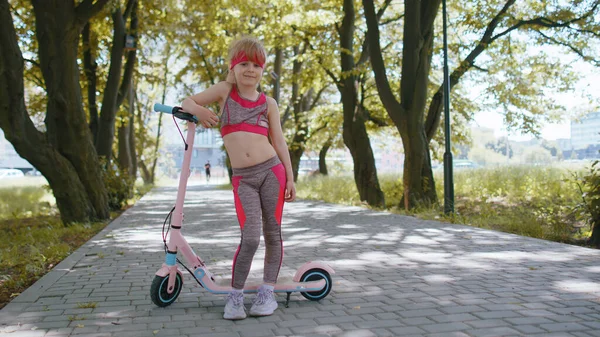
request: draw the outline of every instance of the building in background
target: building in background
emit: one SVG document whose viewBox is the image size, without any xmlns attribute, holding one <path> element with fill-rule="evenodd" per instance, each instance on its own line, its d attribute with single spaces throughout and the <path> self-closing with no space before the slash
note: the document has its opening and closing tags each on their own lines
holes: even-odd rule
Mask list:
<svg viewBox="0 0 600 337">
<path fill-rule="evenodd" d="M 225 161 L 226 155 L 222 148 L 223 142 L 221 137 L 217 128 L 205 129 L 201 127 L 197 127 L 194 142 L 191 162 L 190 167 L 192 174 L 204 174 L 204 164 L 210 160 L 212 175 L 217 175 L 226 169 Z M 166 127 L 163 137 L 165 144 L 163 147 L 163 151 L 170 155 L 174 163 L 173 163 L 177 172 L 172 172 L 177 175 L 181 168 L 185 147 L 184 141 L 176 128 L 172 128 Z M 182 131 L 183 137 L 186 137 L 186 132 Z"/>
<path fill-rule="evenodd" d="M 571 121 L 571 149 L 578 150 L 584 149 L 592 145 L 600 145 L 600 112 L 593 112 L 576 121 Z"/>
<path fill-rule="evenodd" d="M 577 120 L 571 121 L 571 133 L 570 146 L 568 150 L 563 150 L 563 158 L 567 160 L 570 159 L 593 159 L 600 158 L 600 112 L 593 112 Z"/>
</svg>

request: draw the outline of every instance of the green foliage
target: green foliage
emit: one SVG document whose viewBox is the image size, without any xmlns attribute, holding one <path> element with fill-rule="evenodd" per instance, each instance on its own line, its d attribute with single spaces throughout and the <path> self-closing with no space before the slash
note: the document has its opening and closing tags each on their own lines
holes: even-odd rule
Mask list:
<svg viewBox="0 0 600 337">
<path fill-rule="evenodd" d="M 572 204 L 577 198 L 577 191 L 568 180 L 570 173 L 563 169 L 552 167 L 508 166 L 503 167 L 480 169 L 455 170 L 454 174 L 456 195 L 486 202 L 495 199 L 502 199 L 512 204 L 526 201 L 527 202 L 565 201 Z M 439 172 L 436 182 L 437 191 L 443 191 L 443 181 L 442 172 Z"/>
<path fill-rule="evenodd" d="M 17 294 L 25 289 L 98 232 L 105 227 L 106 223 L 80 224 L 75 224 L 67 227 L 62 224 L 59 217 L 43 217 L 7 220 L 0 221 L 0 234 L 3 238 L 0 242 L 0 307 Z"/>
<path fill-rule="evenodd" d="M 0 220 L 11 219 L 16 219 L 35 216 L 42 216 L 54 214 L 57 210 L 52 207 L 48 200 L 50 195 L 47 189 L 39 187 L 29 186 L 19 187 L 4 188 L 0 189 Z"/>
<path fill-rule="evenodd" d="M 404 187 L 402 178 L 397 176 L 391 175 L 381 175 L 380 178 L 380 184 L 381 188 L 385 195 L 386 207 L 391 209 L 399 205 L 404 193 Z"/>
<path fill-rule="evenodd" d="M 360 199 L 353 178 L 341 176 L 326 176 L 317 175 L 317 176 L 298 178 L 297 196 L 302 199 L 317 200 L 322 200 L 326 202 L 350 205 L 356 205 L 360 204 Z"/>
<path fill-rule="evenodd" d="M 508 166 L 491 169 L 468 169 L 455 171 L 455 206 L 456 214 L 447 217 L 443 215 L 441 204 L 430 208 L 420 207 L 411 210 L 408 214 L 424 218 L 449 221 L 479 227 L 497 230 L 544 239 L 563 242 L 575 242 L 586 234 L 579 231 L 582 222 L 573 216 L 573 207 L 579 202 L 581 195 L 577 187 L 569 177 L 572 173 L 567 169 L 543 167 Z M 297 190 L 299 198 L 303 198 L 343 204 L 361 205 L 352 177 L 319 177 L 305 177 L 298 181 Z M 386 208 L 402 213 L 406 213 L 399 205 L 403 195 L 402 178 L 394 175 L 382 175 L 379 180 L 386 197 Z M 443 172 L 437 171 L 435 175 L 436 188 L 439 194 L 443 196 Z M 596 184 L 596 194 L 599 188 Z"/>
<path fill-rule="evenodd" d="M 575 180 L 581 194 L 581 200 L 574 208 L 576 215 L 590 225 L 592 232 L 591 244 L 600 247 L 600 161 L 596 160 L 591 166 L 588 171 L 579 175 L 575 175 Z"/>
<path fill-rule="evenodd" d="M 134 194 L 134 188 L 135 178 L 131 177 L 126 171 L 117 167 L 116 163 L 107 164 L 105 159 L 101 158 L 101 163 L 103 178 L 108 193 L 109 201 L 109 206 L 111 210 L 120 210 L 127 204 L 128 200 L 132 198 Z"/>
</svg>

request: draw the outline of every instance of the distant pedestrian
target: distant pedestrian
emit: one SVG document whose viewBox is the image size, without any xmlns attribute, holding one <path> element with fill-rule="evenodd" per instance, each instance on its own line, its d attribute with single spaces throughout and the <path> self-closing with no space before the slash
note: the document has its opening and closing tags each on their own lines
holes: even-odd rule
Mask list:
<svg viewBox="0 0 600 337">
<path fill-rule="evenodd" d="M 205 168 L 206 180 L 208 182 L 210 181 L 211 171 L 210 172 L 211 166 L 209 159 L 205 164 L 204 167 Z"/>
</svg>

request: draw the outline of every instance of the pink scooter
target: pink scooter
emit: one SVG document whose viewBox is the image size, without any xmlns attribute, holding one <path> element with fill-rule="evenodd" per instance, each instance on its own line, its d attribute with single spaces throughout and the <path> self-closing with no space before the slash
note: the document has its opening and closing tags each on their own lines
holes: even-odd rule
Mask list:
<svg viewBox="0 0 600 337">
<path fill-rule="evenodd" d="M 150 289 L 152 302 L 160 307 L 166 307 L 174 302 L 182 289 L 183 281 L 183 274 L 177 267 L 177 261 L 187 270 L 202 287 L 212 293 L 219 294 L 228 294 L 231 290 L 230 281 L 216 282 L 205 263 L 192 249 L 181 233 L 181 229 L 183 222 L 183 207 L 190 167 L 197 120 L 195 116 L 183 111 L 181 107 L 173 107 L 160 104 L 154 104 L 154 111 L 171 114 L 176 118 L 187 121 L 188 129 L 185 144 L 185 150 L 175 206 L 168 215 L 163 226 L 163 241 L 165 245 L 166 261 L 156 273 Z M 332 286 L 331 274 L 335 271 L 328 265 L 318 262 L 307 262 L 299 268 L 291 280 L 280 279 L 275 288 L 275 292 L 287 293 L 286 308 L 289 303 L 291 292 L 298 292 L 307 299 L 317 301 L 326 297 L 331 290 Z M 260 283 L 247 282 L 244 292 L 249 293 L 256 292 Z M 177 257 L 178 251 L 184 257 L 186 264 L 182 263 Z M 165 231 L 166 222 L 169 221 L 169 228 Z"/>
</svg>

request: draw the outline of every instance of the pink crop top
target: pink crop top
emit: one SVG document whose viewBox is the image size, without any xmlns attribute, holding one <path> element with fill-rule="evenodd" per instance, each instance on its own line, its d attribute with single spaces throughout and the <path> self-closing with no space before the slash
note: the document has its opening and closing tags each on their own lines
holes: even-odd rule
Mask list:
<svg viewBox="0 0 600 337">
<path fill-rule="evenodd" d="M 261 93 L 256 101 L 248 100 L 240 96 L 236 86 L 234 84 L 225 102 L 220 119 L 220 130 L 222 136 L 235 132 L 242 131 L 260 134 L 268 137 L 269 123 L 267 116 L 267 102 L 265 93 Z"/>
</svg>

